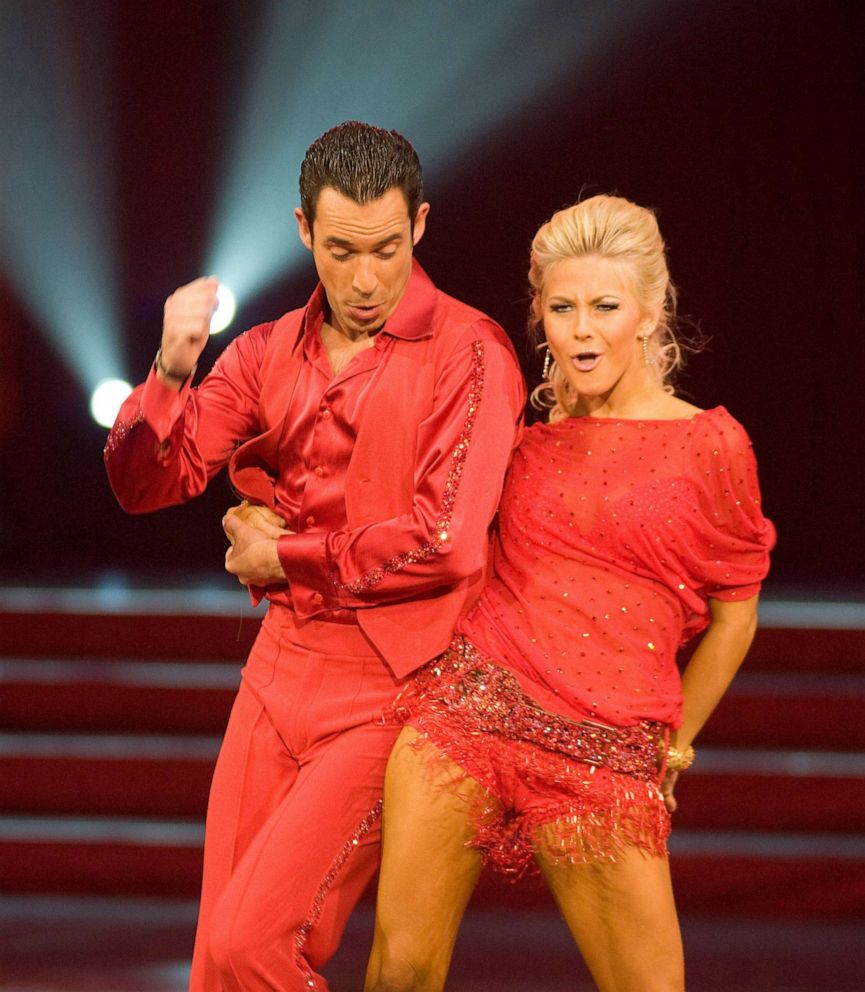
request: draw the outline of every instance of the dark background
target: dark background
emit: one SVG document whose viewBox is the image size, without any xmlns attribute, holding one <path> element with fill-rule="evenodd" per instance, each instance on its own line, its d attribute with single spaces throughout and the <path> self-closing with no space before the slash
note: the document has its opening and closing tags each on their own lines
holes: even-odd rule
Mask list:
<svg viewBox="0 0 865 992">
<path fill-rule="evenodd" d="M 557 79 L 530 110 L 503 123 L 473 155 L 427 185 L 432 214 L 418 257 L 441 288 L 489 312 L 515 339 L 532 386 L 540 367 L 524 343 L 527 253 L 532 233 L 551 213 L 585 193 L 612 191 L 658 209 L 683 312 L 711 339 L 681 382 L 687 397 L 704 407 L 723 404 L 749 429 L 759 458 L 765 508 L 780 529 L 772 582 L 776 589 L 805 585 L 828 597 L 860 590 L 865 533 L 861 399 L 865 385 L 862 156 L 865 3 L 836 0 L 673 1 L 597 54 L 603 67 L 590 78 Z M 235 79 L 242 71 L 243 39 L 262 12 L 259 2 L 127 0 L 105 5 L 117 120 L 112 151 L 119 206 L 122 333 L 129 367 L 140 382 L 159 342 L 162 299 L 178 285 L 201 273 L 221 150 L 229 128 Z M 85 392 L 49 344 L 0 261 L 0 571 L 4 580 L 68 581 L 123 570 L 143 580 L 220 570 L 223 543 L 218 520 L 232 498 L 222 476 L 193 504 L 144 518 L 128 517 L 114 504 L 100 461 L 106 432 L 90 420 Z M 230 331 L 210 343 L 202 364 L 206 369 L 231 334 L 302 304 L 315 282 L 311 264 L 301 276 L 283 280 L 243 307 Z M 296 238 L 291 202 L 273 203 L 286 217 L 285 238 Z M 71 36 L 87 30 L 87 18 L 72 17 Z M 430 44 L 430 57 L 447 59 L 447 47 Z M 371 24 L 370 60 L 388 55 L 376 51 Z M 287 160 L 284 168 L 295 176 L 300 162 Z M 377 123 L 391 126 L 386 105 Z"/>
</svg>

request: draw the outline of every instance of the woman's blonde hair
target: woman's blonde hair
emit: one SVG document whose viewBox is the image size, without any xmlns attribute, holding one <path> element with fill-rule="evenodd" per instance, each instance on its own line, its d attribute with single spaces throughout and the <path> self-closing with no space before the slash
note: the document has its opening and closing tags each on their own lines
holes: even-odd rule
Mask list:
<svg viewBox="0 0 865 992">
<path fill-rule="evenodd" d="M 646 342 L 649 356 L 655 362 L 649 366 L 667 392 L 672 392 L 671 377 L 683 364 L 682 350 L 675 336 L 676 312 L 676 290 L 669 277 L 664 244 L 653 212 L 621 197 L 606 195 L 597 195 L 557 212 L 539 229 L 533 240 L 529 276 L 531 295 L 529 334 L 539 348 L 544 347 L 542 294 L 545 275 L 550 266 L 559 261 L 582 256 L 596 256 L 630 263 L 635 295 L 645 311 L 660 313 L 658 323 Z M 548 409 L 551 422 L 570 416 L 574 410 L 578 397 L 554 362 L 548 380 L 543 382 L 531 393 L 532 404 L 539 409 Z"/>
</svg>

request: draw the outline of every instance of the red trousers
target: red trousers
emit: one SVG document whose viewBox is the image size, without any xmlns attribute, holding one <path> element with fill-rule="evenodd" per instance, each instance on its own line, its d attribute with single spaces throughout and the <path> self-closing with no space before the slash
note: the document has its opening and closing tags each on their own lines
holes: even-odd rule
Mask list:
<svg viewBox="0 0 865 992">
<path fill-rule="evenodd" d="M 401 686 L 356 626 L 314 621 L 298 622 L 286 608 L 271 605 L 246 665 L 215 770 L 207 813 L 202 894 L 190 985 L 191 992 L 229 992 L 327 990 L 327 983 L 317 972 L 335 951 L 347 918 L 378 866 L 384 769 L 399 727 L 381 722 L 382 713 Z"/>
</svg>

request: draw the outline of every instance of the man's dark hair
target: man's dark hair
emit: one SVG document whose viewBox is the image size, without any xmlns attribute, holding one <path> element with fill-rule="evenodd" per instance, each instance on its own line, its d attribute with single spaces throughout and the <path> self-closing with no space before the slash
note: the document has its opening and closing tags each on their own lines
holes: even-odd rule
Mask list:
<svg viewBox="0 0 865 992">
<path fill-rule="evenodd" d="M 422 170 L 417 154 L 411 144 L 395 130 L 390 131 L 358 121 L 348 121 L 328 130 L 309 146 L 301 167 L 299 184 L 302 211 L 312 229 L 318 196 L 324 187 L 331 187 L 361 205 L 379 198 L 393 188 L 399 188 L 405 198 L 412 227 L 423 196 Z"/>
</svg>

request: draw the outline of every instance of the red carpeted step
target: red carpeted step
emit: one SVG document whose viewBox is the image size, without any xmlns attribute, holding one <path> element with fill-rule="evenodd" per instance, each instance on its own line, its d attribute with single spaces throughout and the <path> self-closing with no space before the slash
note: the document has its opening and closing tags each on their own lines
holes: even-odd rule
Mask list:
<svg viewBox="0 0 865 992">
<path fill-rule="evenodd" d="M 0 735 L 0 812 L 9 813 L 192 817 L 203 820 L 219 741 L 211 738 L 132 738 L 87 736 Z"/>
<path fill-rule="evenodd" d="M 865 750 L 865 678 L 861 674 L 753 672 L 749 664 L 736 678 L 700 735 L 699 746 L 766 748 Z"/>
<path fill-rule="evenodd" d="M 771 832 L 865 832 L 865 755 L 824 752 L 804 752 L 714 751 L 706 750 L 700 753 L 699 760 L 678 782 L 676 792 L 679 807 L 674 815 L 675 828 L 743 831 L 756 830 Z"/>
<path fill-rule="evenodd" d="M 813 836 L 780 838 L 776 836 L 705 834 L 674 834 L 671 844 L 671 866 L 677 902 L 685 911 L 746 916 L 767 916 L 807 919 L 865 919 L 865 838 L 858 836 L 839 838 Z"/>
<path fill-rule="evenodd" d="M 118 819 L 56 820 L 0 817 L 0 877 L 5 892 L 118 894 L 196 897 L 200 889 L 203 831 L 199 823 L 126 821 Z"/>
<path fill-rule="evenodd" d="M 831 672 L 861 674 L 865 657 L 865 629 L 784 627 L 761 626 L 757 632 L 745 664 L 748 671 L 807 672 L 822 673 Z"/>
<path fill-rule="evenodd" d="M 240 678 L 240 664 L 233 662 L 226 663 L 139 661 L 104 659 L 0 659 L 0 726 L 10 730 L 89 732 L 223 734 Z"/>
<path fill-rule="evenodd" d="M 223 660 L 243 663 L 259 629 L 261 617 L 248 611 L 231 615 L 158 615 L 118 613 L 0 612 L 0 656 L 68 658 L 123 658 L 205 660 Z"/>
</svg>

